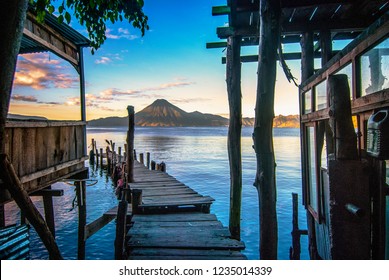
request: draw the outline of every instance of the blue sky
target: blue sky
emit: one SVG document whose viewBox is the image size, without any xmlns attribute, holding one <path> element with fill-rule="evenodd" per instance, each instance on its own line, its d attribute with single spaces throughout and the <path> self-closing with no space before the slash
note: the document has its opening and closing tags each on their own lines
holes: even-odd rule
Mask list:
<svg viewBox="0 0 389 280">
<path fill-rule="evenodd" d="M 226 0 L 206 0 L 188 1 L 168 0 L 164 1 L 146 0 L 144 9 L 149 18 L 150 30 L 143 36 L 128 23 L 108 24 L 107 39 L 103 46 L 92 56 L 89 49 L 84 49 L 87 104 L 87 119 L 109 116 L 125 116 L 127 105 L 133 105 L 138 112 L 158 98 L 164 98 L 179 107 L 189 112 L 197 110 L 206 113 L 212 113 L 226 116 L 229 112 L 225 78 L 225 65 L 221 64 L 221 57 L 225 55 L 222 49 L 206 49 L 206 42 L 217 42 L 216 27 L 226 25 L 227 16 L 214 17 L 211 13 L 212 6 L 225 5 Z M 75 119 L 79 118 L 77 74 L 71 66 L 54 55 L 45 53 L 22 56 L 19 59 L 10 113 L 33 114 L 56 119 Z M 287 82 L 280 67 L 277 78 L 275 109 L 275 114 L 298 114 L 298 90 L 294 85 Z M 243 116 L 248 117 L 254 116 L 257 75 L 257 63 L 244 63 L 242 67 L 242 82 Z M 294 75 L 299 79 L 300 73 L 300 61 L 289 62 Z M 243 54 L 257 54 L 257 47 L 243 48 Z M 73 28 L 86 35 L 85 31 L 74 19 L 71 23 Z"/>
</svg>

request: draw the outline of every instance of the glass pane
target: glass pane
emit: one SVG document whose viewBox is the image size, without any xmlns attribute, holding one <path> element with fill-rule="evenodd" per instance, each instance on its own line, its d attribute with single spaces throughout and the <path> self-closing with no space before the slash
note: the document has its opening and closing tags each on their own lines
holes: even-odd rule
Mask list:
<svg viewBox="0 0 389 280">
<path fill-rule="evenodd" d="M 389 39 L 387 39 L 379 44 L 369 51 L 362 55 L 360 60 L 361 66 L 361 96 L 373 93 L 384 89 L 389 88 Z"/>
<path fill-rule="evenodd" d="M 314 128 L 312 127 L 307 127 L 306 130 L 307 136 L 307 140 L 308 162 L 308 171 L 309 197 L 309 203 L 312 208 L 317 212 L 318 211 L 317 198 L 316 174 L 315 159 L 315 149 Z"/>
<path fill-rule="evenodd" d="M 344 74 L 348 76 L 348 82 L 350 90 L 350 99 L 352 99 L 352 84 L 353 86 L 352 79 L 352 64 L 349 64 L 337 72 L 335 73 L 338 74 Z"/>
<path fill-rule="evenodd" d="M 309 91 L 304 93 L 304 114 L 311 113 L 312 111 L 312 107 L 311 103 L 312 105 L 311 99 L 312 101 L 312 95 L 311 90 Z"/>
<path fill-rule="evenodd" d="M 325 109 L 327 106 L 327 102 L 326 85 L 326 80 L 315 86 L 315 92 L 316 100 L 315 98 L 316 103 L 315 108 L 316 112 L 318 110 Z"/>
<path fill-rule="evenodd" d="M 327 152 L 326 137 L 324 133 L 324 137 L 323 146 L 321 152 L 321 165 L 320 167 L 327 169 Z"/>
</svg>

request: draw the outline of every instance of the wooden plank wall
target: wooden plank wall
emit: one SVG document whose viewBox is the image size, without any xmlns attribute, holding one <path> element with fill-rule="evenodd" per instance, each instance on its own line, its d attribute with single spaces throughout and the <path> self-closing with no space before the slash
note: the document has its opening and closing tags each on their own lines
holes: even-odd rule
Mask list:
<svg viewBox="0 0 389 280">
<path fill-rule="evenodd" d="M 29 121 L 24 123 L 19 121 L 17 122 L 8 122 L 6 130 L 6 151 L 13 165 L 27 192 L 32 192 L 49 185 L 59 179 L 83 169 L 86 158 L 85 151 L 86 143 L 84 143 L 84 122 L 33 122 Z M 4 198 L 0 196 L 0 202 L 4 202 Z"/>
</svg>

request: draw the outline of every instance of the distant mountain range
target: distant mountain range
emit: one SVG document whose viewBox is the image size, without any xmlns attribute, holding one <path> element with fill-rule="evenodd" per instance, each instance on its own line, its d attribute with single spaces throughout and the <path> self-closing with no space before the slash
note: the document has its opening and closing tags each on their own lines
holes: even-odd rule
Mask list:
<svg viewBox="0 0 389 280">
<path fill-rule="evenodd" d="M 197 111 L 189 113 L 183 110 L 163 99 L 159 99 L 139 112 L 135 114 L 135 125 L 138 126 L 165 127 L 189 127 L 224 126 L 228 126 L 229 119 L 217 115 L 209 114 L 205 114 Z M 94 127 L 101 127 L 124 126 L 128 125 L 128 117 L 108 117 L 94 120 L 88 121 L 88 125 Z M 283 116 L 281 115 L 274 118 L 274 127 L 299 127 L 299 116 L 297 115 Z M 242 126 L 254 126 L 254 118 L 242 118 Z"/>
</svg>

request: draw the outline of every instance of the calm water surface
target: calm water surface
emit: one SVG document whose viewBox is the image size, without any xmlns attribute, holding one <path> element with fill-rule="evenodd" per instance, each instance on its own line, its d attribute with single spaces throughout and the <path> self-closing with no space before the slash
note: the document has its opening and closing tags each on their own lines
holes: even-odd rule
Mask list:
<svg viewBox="0 0 389 280">
<path fill-rule="evenodd" d="M 167 165 L 167 172 L 203 195 L 209 195 L 216 199 L 210 209 L 224 225 L 228 226 L 229 204 L 229 172 L 227 148 L 227 128 L 223 127 L 211 128 L 151 128 L 137 127 L 135 133 L 135 148 L 138 153 L 151 152 L 151 159 L 157 162 L 164 161 Z M 292 192 L 299 193 L 299 224 L 302 229 L 306 228 L 305 212 L 301 204 L 300 144 L 298 129 L 274 129 L 274 143 L 276 155 L 278 200 L 277 204 L 279 235 L 279 259 L 288 259 L 291 243 L 292 217 Z M 256 167 L 255 153 L 252 147 L 252 128 L 243 128 L 242 135 L 242 159 L 243 177 L 241 238 L 246 244 L 245 254 L 251 259 L 258 259 L 259 238 L 258 197 L 256 189 L 253 185 Z M 56 238 L 63 256 L 67 259 L 77 259 L 77 237 L 78 209 L 71 206 L 75 196 L 75 186 L 59 183 L 52 188 L 64 189 L 64 197 L 54 198 L 56 222 Z M 105 172 L 90 167 L 90 177 L 99 180 L 96 185 L 87 187 L 87 223 L 91 222 L 102 215 L 107 210 L 117 205 L 112 182 Z M 114 220 L 86 241 L 86 259 L 113 259 L 114 254 L 113 247 L 115 228 Z M 98 148 L 106 146 L 105 139 L 114 141 L 117 147 L 123 147 L 126 139 L 126 128 L 88 128 L 88 144 L 93 137 L 97 142 Z M 31 258 L 38 259 L 47 259 L 47 252 L 35 233 L 32 229 L 31 234 Z M 7 223 L 13 223 L 19 219 L 18 210 L 13 203 L 8 203 L 6 209 L 7 213 L 12 213 L 7 216 Z M 302 250 L 301 259 L 308 259 L 307 246 L 307 238 L 303 236 L 301 240 Z M 33 197 L 34 201 L 39 209 L 43 212 L 41 199 Z"/>
</svg>

